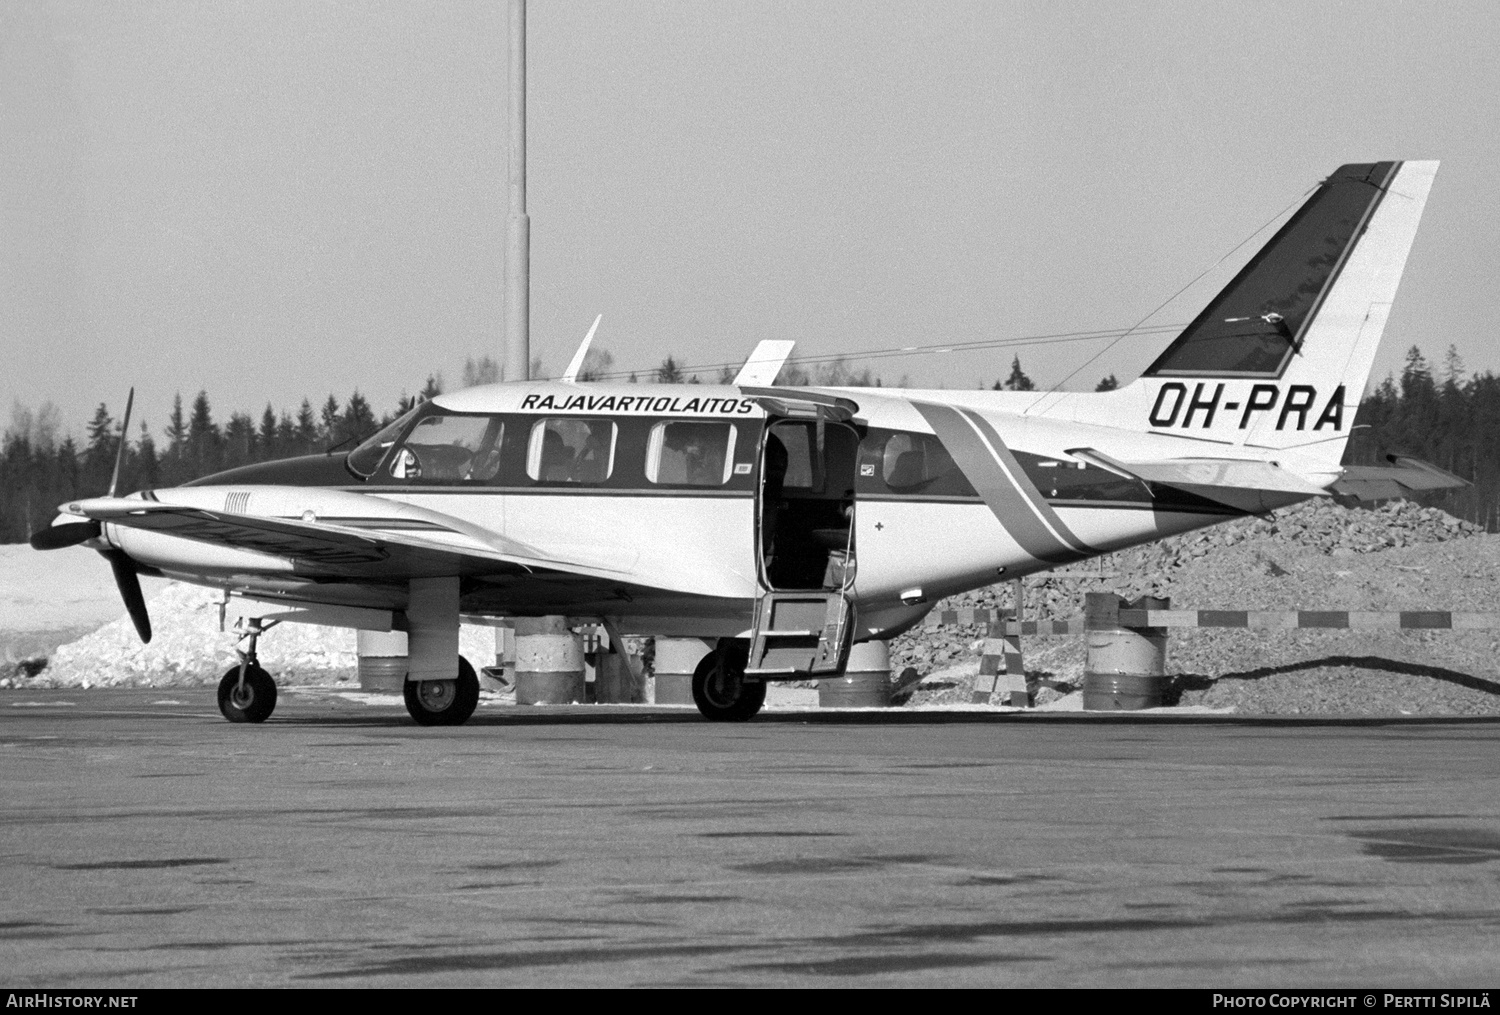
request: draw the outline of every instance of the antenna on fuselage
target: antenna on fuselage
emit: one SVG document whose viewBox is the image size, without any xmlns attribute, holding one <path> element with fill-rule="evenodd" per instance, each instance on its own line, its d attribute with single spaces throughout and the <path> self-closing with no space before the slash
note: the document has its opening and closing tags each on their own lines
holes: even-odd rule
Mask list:
<svg viewBox="0 0 1500 1015">
<path fill-rule="evenodd" d="M 596 318 L 560 379 L 563 383 L 576 383 L 578 375 L 582 369 L 585 359 L 595 333 L 602 319 L 602 313 Z"/>
</svg>

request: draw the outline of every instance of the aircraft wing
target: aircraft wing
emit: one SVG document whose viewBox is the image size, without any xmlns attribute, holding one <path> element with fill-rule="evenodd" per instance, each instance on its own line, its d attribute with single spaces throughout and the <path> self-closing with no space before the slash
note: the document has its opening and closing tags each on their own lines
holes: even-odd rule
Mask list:
<svg viewBox="0 0 1500 1015">
<path fill-rule="evenodd" d="M 259 552 L 293 560 L 301 571 L 353 578 L 396 579 L 457 574 L 526 574 L 540 569 L 606 579 L 621 579 L 628 573 L 598 562 L 562 559 L 434 513 L 443 522 L 397 517 L 342 520 L 338 523 L 243 514 L 191 506 L 118 498 L 98 498 L 67 505 L 68 512 L 129 528 L 157 532 L 229 548 Z"/>
<path fill-rule="evenodd" d="M 782 367 L 793 349 L 795 342 L 786 340 L 761 340 L 744 363 L 732 383 L 736 386 L 772 386 Z"/>
<path fill-rule="evenodd" d="M 1392 466 L 1350 466 L 1345 468 L 1343 475 L 1329 490 L 1338 497 L 1361 501 L 1373 501 L 1409 497 L 1414 494 L 1441 489 L 1461 488 L 1472 484 L 1462 478 L 1428 463 L 1402 456 L 1389 455 Z"/>
<path fill-rule="evenodd" d="M 1093 449 L 1081 448 L 1067 451 L 1073 457 L 1126 478 L 1172 487 L 1228 506 L 1254 513 L 1262 512 L 1312 496 L 1327 496 L 1329 491 L 1268 462 L 1236 459 L 1190 458 L 1141 463 L 1121 462 Z"/>
</svg>

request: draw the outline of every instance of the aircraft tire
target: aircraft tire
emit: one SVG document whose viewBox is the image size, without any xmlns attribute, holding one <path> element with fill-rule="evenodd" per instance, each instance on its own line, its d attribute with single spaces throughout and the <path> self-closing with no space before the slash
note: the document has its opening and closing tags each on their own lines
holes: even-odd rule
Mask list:
<svg viewBox="0 0 1500 1015">
<path fill-rule="evenodd" d="M 246 668 L 244 691 L 242 695 L 236 693 L 239 682 L 239 666 L 231 667 L 222 678 L 218 690 L 218 702 L 221 712 L 228 721 L 236 723 L 259 723 L 264 721 L 273 713 L 277 700 L 277 688 L 274 680 L 266 671 L 257 666 L 252 665 Z"/>
<path fill-rule="evenodd" d="M 747 681 L 744 674 L 749 647 L 741 640 L 726 639 L 718 649 L 704 658 L 695 671 L 692 683 L 694 701 L 703 716 L 712 721 L 746 721 L 761 711 L 766 695 L 766 683 L 762 681 Z"/>
<path fill-rule="evenodd" d="M 420 726 L 457 726 L 467 721 L 476 709 L 479 696 L 479 684 L 476 672 L 468 661 L 460 655 L 458 677 L 453 681 L 407 681 L 404 685 L 404 699 L 409 714 Z"/>
</svg>

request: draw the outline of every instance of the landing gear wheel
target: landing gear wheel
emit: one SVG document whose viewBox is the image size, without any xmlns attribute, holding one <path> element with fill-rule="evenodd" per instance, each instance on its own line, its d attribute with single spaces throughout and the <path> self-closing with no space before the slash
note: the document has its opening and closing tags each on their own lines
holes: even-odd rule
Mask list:
<svg viewBox="0 0 1500 1015">
<path fill-rule="evenodd" d="M 221 712 L 228 721 L 238 723 L 259 723 L 264 721 L 273 713 L 277 700 L 277 690 L 275 682 L 267 672 L 258 666 L 253 664 L 246 667 L 244 685 L 240 687 L 240 667 L 236 665 L 227 671 L 219 684 L 218 693 L 218 702 Z"/>
<path fill-rule="evenodd" d="M 461 725 L 471 716 L 477 707 L 479 695 L 479 683 L 475 670 L 461 655 L 458 660 L 459 672 L 456 680 L 426 681 L 407 681 L 404 685 L 405 704 L 411 717 L 420 725 L 427 726 Z"/>
<path fill-rule="evenodd" d="M 766 682 L 748 680 L 744 673 L 748 659 L 748 643 L 740 639 L 724 639 L 716 650 L 700 662 L 693 676 L 692 687 L 694 702 L 705 717 L 713 721 L 745 721 L 757 714 L 763 706 L 766 694 Z"/>
</svg>

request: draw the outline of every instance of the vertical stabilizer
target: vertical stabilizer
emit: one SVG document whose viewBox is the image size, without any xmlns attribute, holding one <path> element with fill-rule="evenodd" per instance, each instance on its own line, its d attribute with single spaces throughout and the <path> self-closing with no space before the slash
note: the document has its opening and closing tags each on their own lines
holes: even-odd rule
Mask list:
<svg viewBox="0 0 1500 1015">
<path fill-rule="evenodd" d="M 1349 164 L 1332 173 L 1274 236 L 1134 383 L 1133 402 L 1145 410 L 1144 426 L 1151 431 L 1258 449 L 1293 450 L 1307 463 L 1338 467 L 1438 164 L 1434 161 Z"/>
</svg>

